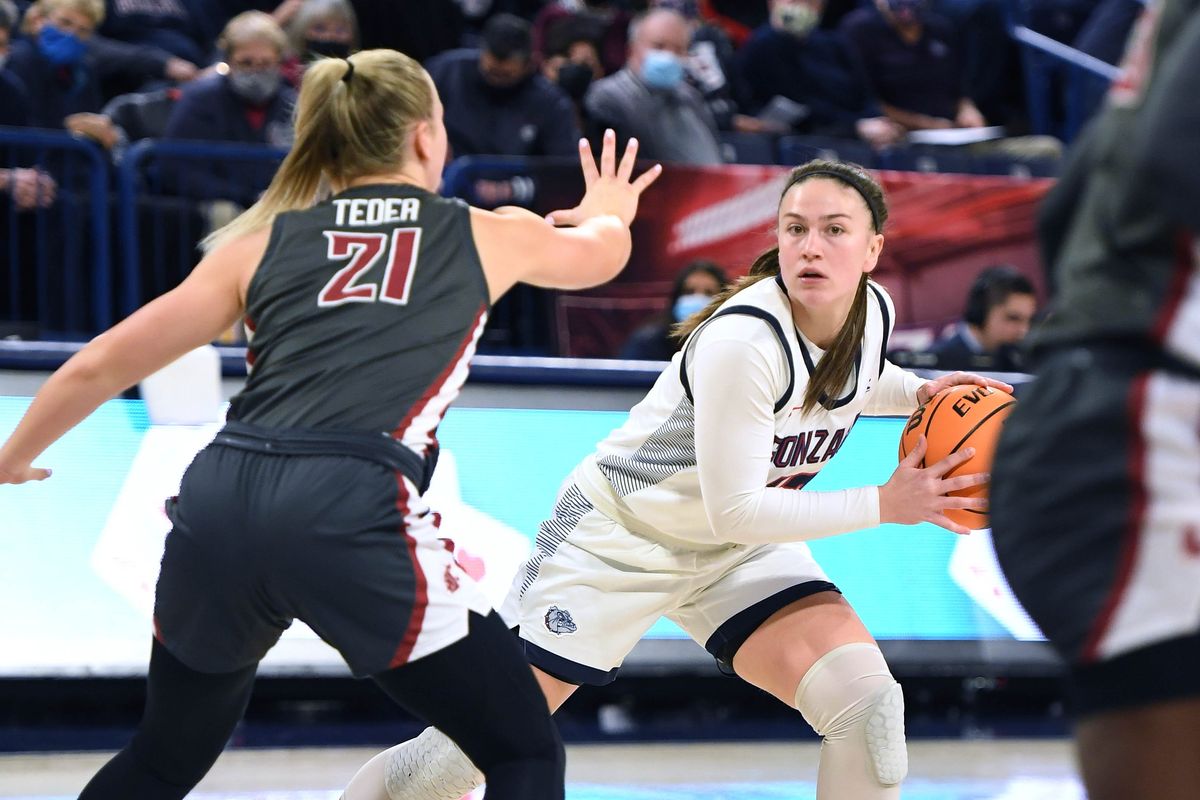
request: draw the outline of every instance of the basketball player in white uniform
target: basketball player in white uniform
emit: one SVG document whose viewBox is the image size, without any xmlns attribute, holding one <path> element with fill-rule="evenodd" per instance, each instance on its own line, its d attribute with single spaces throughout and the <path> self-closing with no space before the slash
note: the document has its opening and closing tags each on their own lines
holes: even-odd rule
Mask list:
<svg viewBox="0 0 1200 800">
<path fill-rule="evenodd" d="M 805 540 L 894 523 L 932 522 L 960 534 L 967 531 L 941 514 L 947 508 L 981 508 L 986 501 L 946 495 L 987 481 L 987 475 L 942 477 L 973 454 L 969 449 L 922 470 L 924 439 L 885 485 L 826 492 L 798 491 L 834 456 L 860 415 L 907 415 L 939 390 L 958 383 L 979 383 L 1011 391 L 1007 384 L 960 372 L 927 382 L 889 363 L 884 354 L 896 314 L 885 290 L 867 279 L 881 252 L 886 206 L 878 183 L 855 165 L 815 160 L 793 171 L 779 206 L 778 247 L 756 260 L 748 276 L 681 327 L 687 342 L 628 420 L 576 468 L 561 490 L 551 518 L 540 526 L 533 555 L 518 575 L 502 616 L 518 626 L 527 656 L 553 710 L 580 685 L 610 683 L 625 656 L 660 615 L 674 620 L 727 669 L 797 709 L 824 739 L 818 779 L 818 800 L 879 800 L 896 797 L 907 770 L 902 693 L 869 632 L 813 558 Z M 442 733 L 432 729 L 376 757 L 350 782 L 344 800 L 458 800 L 483 778 Z"/>
</svg>

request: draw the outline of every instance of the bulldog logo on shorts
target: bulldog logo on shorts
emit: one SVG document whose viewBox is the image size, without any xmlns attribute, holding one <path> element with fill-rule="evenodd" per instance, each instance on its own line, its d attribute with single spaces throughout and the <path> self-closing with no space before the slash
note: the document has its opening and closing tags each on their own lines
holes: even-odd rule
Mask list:
<svg viewBox="0 0 1200 800">
<path fill-rule="evenodd" d="M 557 606 L 551 606 L 546 613 L 544 618 L 547 629 L 551 632 L 557 635 L 571 634 L 577 632 L 577 627 L 572 618 L 569 611 L 559 609 Z"/>
</svg>

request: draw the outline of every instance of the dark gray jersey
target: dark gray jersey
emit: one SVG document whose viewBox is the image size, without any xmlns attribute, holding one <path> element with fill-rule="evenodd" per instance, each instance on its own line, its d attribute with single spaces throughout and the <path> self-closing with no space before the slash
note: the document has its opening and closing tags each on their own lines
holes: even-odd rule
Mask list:
<svg viewBox="0 0 1200 800">
<path fill-rule="evenodd" d="M 421 454 L 436 441 L 435 429 L 467 377 L 468 365 L 486 320 L 489 294 L 472 235 L 468 206 L 408 185 L 389 184 L 353 188 L 310 209 L 282 214 L 274 223 L 266 253 L 247 291 L 247 326 L 253 333 L 247 356 L 252 369 L 245 388 L 231 402 L 230 419 L 267 427 L 386 432 Z"/>
<path fill-rule="evenodd" d="M 1196 227 L 1200 213 L 1200 0 L 1170 0 L 1152 4 L 1135 30 L 1120 79 L 1115 82 L 1106 105 L 1074 148 L 1063 176 L 1043 207 L 1041 231 L 1045 260 L 1057 291 L 1051 315 L 1032 340 L 1040 346 L 1112 339 L 1146 345 L 1200 367 L 1200 274 L 1197 270 Z"/>
</svg>

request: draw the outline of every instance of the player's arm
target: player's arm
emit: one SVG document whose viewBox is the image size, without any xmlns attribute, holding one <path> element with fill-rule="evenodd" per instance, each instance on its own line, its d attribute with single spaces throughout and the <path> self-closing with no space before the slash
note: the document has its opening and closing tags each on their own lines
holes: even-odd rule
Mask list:
<svg viewBox="0 0 1200 800">
<path fill-rule="evenodd" d="M 48 472 L 31 468 L 31 463 L 50 445 L 94 411 L 101 404 L 195 348 L 214 340 L 243 315 L 245 284 L 265 252 L 269 229 L 228 242 L 205 258 L 179 287 L 156 299 L 108 331 L 95 338 L 53 374 L 38 393 L 24 417 L 0 451 L 0 484 L 47 478 Z"/>
<path fill-rule="evenodd" d="M 579 150 L 586 187 L 585 195 L 577 207 L 554 212 L 546 219 L 518 209 L 505 209 L 498 213 L 471 209 L 472 229 L 493 302 L 518 282 L 551 288 L 580 289 L 597 285 L 615 277 L 627 262 L 631 248 L 629 228 L 637 211 L 640 195 L 662 172 L 658 164 L 633 180 L 637 141 L 632 139 L 618 165 L 615 133 L 609 129 L 605 135 L 599 167 L 586 140 L 580 140 Z"/>
<path fill-rule="evenodd" d="M 1134 137 L 1134 163 L 1144 171 L 1144 179 L 1159 188 L 1156 194 L 1161 210 L 1195 232 L 1200 232 L 1200 164 L 1195 156 L 1200 152 L 1200 23 L 1200 14 L 1193 13 L 1172 49 L 1159 67 L 1161 76 L 1150 88 Z"/>
<path fill-rule="evenodd" d="M 731 318 L 714 321 L 697 337 L 692 383 L 695 406 L 695 440 L 702 499 L 711 526 L 722 541 L 756 544 L 814 539 L 879 525 L 879 488 L 874 486 L 838 491 L 816 492 L 767 487 L 775 434 L 774 405 L 787 381 L 778 342 L 767 327 L 754 318 Z"/>
</svg>

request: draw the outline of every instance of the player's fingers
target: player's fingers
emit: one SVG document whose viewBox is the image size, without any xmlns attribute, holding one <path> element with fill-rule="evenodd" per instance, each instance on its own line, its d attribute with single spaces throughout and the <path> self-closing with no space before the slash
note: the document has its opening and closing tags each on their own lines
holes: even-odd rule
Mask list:
<svg viewBox="0 0 1200 800">
<path fill-rule="evenodd" d="M 928 521 L 938 526 L 960 535 L 970 535 L 971 529 L 954 522 L 942 514 L 935 514 L 930 517 Z"/>
<path fill-rule="evenodd" d="M 933 475 L 941 477 L 960 465 L 967 461 L 975 455 L 975 448 L 971 447 L 967 447 L 945 457 L 928 468 Z"/>
<path fill-rule="evenodd" d="M 627 143 L 619 164 L 617 168 L 617 177 L 623 182 L 629 182 L 635 164 L 638 150 L 638 140 L 635 138 L 630 138 Z"/>
<path fill-rule="evenodd" d="M 656 164 L 641 174 L 637 179 L 633 181 L 632 186 L 639 194 L 651 185 L 663 172 L 663 168 L 661 164 Z"/>
<path fill-rule="evenodd" d="M 558 210 L 547 214 L 545 218 L 549 223 L 557 227 L 570 226 L 577 226 L 581 221 L 581 217 L 577 208 Z"/>
<path fill-rule="evenodd" d="M 615 175 L 616 161 L 616 135 L 614 130 L 610 128 L 604 132 L 601 157 L 600 162 L 600 173 L 601 177 L 609 177 Z"/>
<path fill-rule="evenodd" d="M 596 161 L 591 149 L 590 144 L 586 138 L 581 138 L 578 145 L 582 170 L 585 182 L 585 186 L 590 187 L 599 177 Z"/>
<path fill-rule="evenodd" d="M 29 480 L 36 481 L 41 481 L 51 477 L 52 471 L 48 469 L 36 468 L 31 468 L 29 476 Z"/>
<path fill-rule="evenodd" d="M 939 503 L 943 509 L 967 509 L 979 511 L 986 511 L 988 507 L 988 502 L 987 498 L 979 497 L 968 497 L 957 496 L 953 497 L 943 497 Z"/>
<path fill-rule="evenodd" d="M 990 473 L 973 473 L 975 474 L 964 475 L 943 479 L 938 487 L 943 495 L 944 494 L 981 485 L 986 484 L 990 481 Z"/>
<path fill-rule="evenodd" d="M 910 452 L 899 462 L 901 466 L 917 468 L 923 459 L 927 449 L 927 441 L 924 435 L 919 435 L 917 441 Z"/>
</svg>

